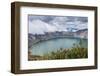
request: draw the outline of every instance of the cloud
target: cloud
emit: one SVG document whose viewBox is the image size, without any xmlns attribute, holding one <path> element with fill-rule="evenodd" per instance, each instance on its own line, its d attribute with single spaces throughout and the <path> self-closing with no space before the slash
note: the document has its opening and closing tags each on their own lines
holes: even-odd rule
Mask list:
<svg viewBox="0 0 100 76">
<path fill-rule="evenodd" d="M 38 34 L 44 34 L 44 32 L 52 32 L 57 31 L 56 27 L 54 26 L 52 26 L 40 20 L 32 20 L 34 21 L 29 21 L 29 33 Z"/>
<path fill-rule="evenodd" d="M 73 29 L 77 29 L 78 30 L 82 29 L 86 29 L 88 24 L 88 18 L 86 17 L 80 17 L 68 16 L 64 17 L 60 16 L 59 17 L 55 16 L 29 16 L 29 33 L 38 34 L 44 34 L 44 32 L 48 32 L 61 31 L 70 31 L 67 29 L 71 29 L 73 32 Z"/>
<path fill-rule="evenodd" d="M 29 15 L 28 17 L 30 21 L 38 19 L 44 21 L 44 22 L 48 22 L 55 18 L 54 16 L 45 16 L 39 15 L 41 16 L 37 15 Z"/>
</svg>

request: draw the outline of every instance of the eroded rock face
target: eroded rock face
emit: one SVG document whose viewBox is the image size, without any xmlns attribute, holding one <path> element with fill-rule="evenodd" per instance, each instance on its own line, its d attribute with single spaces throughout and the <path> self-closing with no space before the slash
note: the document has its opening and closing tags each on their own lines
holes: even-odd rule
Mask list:
<svg viewBox="0 0 100 76">
<path fill-rule="evenodd" d="M 88 30 L 86 29 L 82 29 L 84 30 L 80 30 L 75 33 L 75 35 L 76 37 L 85 38 L 87 39 L 88 37 Z"/>
</svg>

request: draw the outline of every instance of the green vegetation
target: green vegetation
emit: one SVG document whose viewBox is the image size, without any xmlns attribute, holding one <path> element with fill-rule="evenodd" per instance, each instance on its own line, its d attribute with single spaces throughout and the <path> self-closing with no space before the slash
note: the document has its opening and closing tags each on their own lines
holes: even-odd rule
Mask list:
<svg viewBox="0 0 100 76">
<path fill-rule="evenodd" d="M 43 59 L 51 60 L 56 59 L 70 59 L 83 58 L 87 58 L 88 56 L 87 52 L 87 48 L 74 47 L 70 49 L 62 49 L 62 48 L 58 50 L 55 52 L 51 51 L 53 52 L 46 54 L 43 55 Z"/>
<path fill-rule="evenodd" d="M 36 56 L 36 59 L 34 55 L 33 57 L 35 58 L 32 59 L 31 57 L 31 60 L 49 60 L 60 59 L 72 59 L 83 58 L 87 58 L 88 56 L 88 52 L 87 48 L 84 48 L 83 46 L 83 42 L 81 39 L 80 42 L 77 44 L 73 44 L 73 47 L 69 49 L 65 49 L 61 48 L 56 51 L 57 52 L 54 51 L 47 53 L 42 56 Z"/>
</svg>

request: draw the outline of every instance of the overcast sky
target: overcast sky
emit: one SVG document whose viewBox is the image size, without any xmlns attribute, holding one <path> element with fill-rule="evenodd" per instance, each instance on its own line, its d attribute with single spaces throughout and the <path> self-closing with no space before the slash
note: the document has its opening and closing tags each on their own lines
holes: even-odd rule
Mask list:
<svg viewBox="0 0 100 76">
<path fill-rule="evenodd" d="M 44 32 L 48 32 L 61 31 L 71 31 L 75 32 L 75 31 L 83 29 L 87 29 L 88 25 L 87 27 L 88 23 L 88 17 L 84 17 L 70 16 L 41 16 L 37 15 L 39 16 L 33 15 L 29 15 L 28 17 L 29 25 L 28 23 L 29 29 L 29 33 L 36 34 L 44 34 Z"/>
</svg>

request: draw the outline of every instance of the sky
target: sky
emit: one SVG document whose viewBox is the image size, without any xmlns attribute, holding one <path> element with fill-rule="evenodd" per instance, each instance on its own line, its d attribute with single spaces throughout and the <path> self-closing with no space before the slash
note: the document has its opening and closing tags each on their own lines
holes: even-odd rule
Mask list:
<svg viewBox="0 0 100 76">
<path fill-rule="evenodd" d="M 48 16 L 44 15 L 46 16 L 42 15 L 29 15 L 28 18 L 28 24 L 29 30 L 28 28 L 29 32 L 29 33 L 36 34 L 45 34 L 43 33 L 48 32 L 63 31 L 67 31 L 65 32 L 69 31 L 76 32 L 78 30 L 87 29 L 88 27 L 88 17 L 84 17 L 70 16 L 49 16 L 51 15 Z"/>
</svg>

